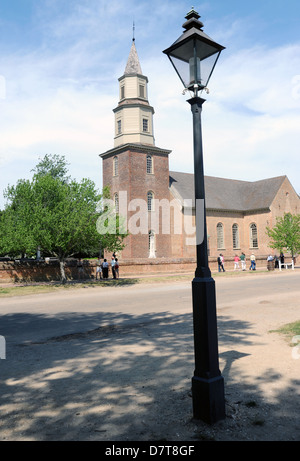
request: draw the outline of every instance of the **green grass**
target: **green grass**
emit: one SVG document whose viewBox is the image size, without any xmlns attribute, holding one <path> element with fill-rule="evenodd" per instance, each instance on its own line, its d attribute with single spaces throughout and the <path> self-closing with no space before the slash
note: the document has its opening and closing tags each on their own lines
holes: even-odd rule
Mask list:
<svg viewBox="0 0 300 461">
<path fill-rule="evenodd" d="M 279 333 L 284 335 L 288 341 L 291 341 L 294 336 L 296 336 L 300 335 L 300 320 L 295 322 L 283 325 L 282 327 L 276 330 L 271 330 L 270 333 Z M 292 343 L 290 344 L 294 346 L 294 344 Z"/>
<path fill-rule="evenodd" d="M 94 281 L 72 282 L 67 282 L 66 284 L 62 284 L 58 282 L 54 283 L 45 282 L 45 283 L 24 285 L 7 287 L 0 288 L 0 298 L 4 298 L 18 296 L 22 296 L 55 292 L 66 290 L 73 290 L 83 288 L 90 288 L 112 286 L 116 287 L 121 286 L 129 286 L 134 284 L 139 283 L 138 279 L 119 279 L 121 280 Z"/>
<path fill-rule="evenodd" d="M 14 286 L 10 287 L 0 288 L 0 298 L 7 297 L 20 296 L 36 294 L 45 293 L 56 291 L 63 288 L 62 286 L 58 285 L 35 285 L 37 286 L 31 285 L 33 286 L 29 285 L 28 286 L 24 285 L 25 286 Z"/>
</svg>

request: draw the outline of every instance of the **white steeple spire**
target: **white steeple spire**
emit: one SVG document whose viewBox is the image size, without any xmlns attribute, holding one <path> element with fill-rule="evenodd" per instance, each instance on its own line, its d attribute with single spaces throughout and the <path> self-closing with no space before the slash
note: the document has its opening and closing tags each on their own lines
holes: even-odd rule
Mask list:
<svg viewBox="0 0 300 461">
<path fill-rule="evenodd" d="M 139 60 L 135 44 L 135 39 L 133 39 L 131 48 L 130 52 L 125 71 L 124 75 L 135 75 L 137 74 L 142 75 L 142 71 Z"/>
</svg>

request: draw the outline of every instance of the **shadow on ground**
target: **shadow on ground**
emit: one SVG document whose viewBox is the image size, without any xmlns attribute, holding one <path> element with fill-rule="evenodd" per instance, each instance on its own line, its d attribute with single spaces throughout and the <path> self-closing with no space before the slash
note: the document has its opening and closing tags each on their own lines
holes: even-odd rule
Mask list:
<svg viewBox="0 0 300 461">
<path fill-rule="evenodd" d="M 243 385 L 243 375 L 232 377 L 232 365 L 247 356 L 242 349 L 258 338 L 250 331 L 251 326 L 248 322 L 231 320 L 225 316 L 220 317 L 219 322 L 222 373 L 225 380 L 227 408 L 227 419 L 212 428 L 203 423 L 193 421 L 190 388 L 194 365 L 192 322 L 191 315 L 171 315 L 167 313 L 135 316 L 105 312 L 94 315 L 62 315 L 59 320 L 68 324 L 68 331 L 61 335 L 45 336 L 52 319 L 46 316 L 11 314 L 6 316 L 7 359 L 0 361 L 1 370 L 0 401 L 0 440 L 105 440 L 109 441 L 156 440 L 256 440 L 273 439 L 274 424 L 269 424 L 270 416 L 283 426 L 287 422 L 296 425 L 298 421 L 293 421 L 293 396 L 298 383 L 290 382 L 290 386 L 278 396 L 276 405 L 266 405 L 256 382 L 247 385 Z M 26 331 L 37 330 L 41 333 L 30 338 L 16 344 L 13 340 L 14 330 L 21 327 Z M 277 379 L 271 367 L 265 379 Z M 233 346 L 224 350 L 222 344 L 229 343 Z M 83 330 L 85 323 L 92 327 L 87 331 Z M 282 417 L 281 408 L 286 409 Z"/>
</svg>

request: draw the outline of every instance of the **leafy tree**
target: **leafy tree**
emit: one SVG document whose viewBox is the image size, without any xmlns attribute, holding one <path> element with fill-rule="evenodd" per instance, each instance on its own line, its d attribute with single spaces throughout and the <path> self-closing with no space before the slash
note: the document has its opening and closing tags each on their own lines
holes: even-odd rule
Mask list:
<svg viewBox="0 0 300 461">
<path fill-rule="evenodd" d="M 35 242 L 35 238 L 32 232 L 32 223 L 28 222 L 28 217 L 31 213 L 32 193 L 31 183 L 27 180 L 19 180 L 16 186 L 8 187 L 4 195 L 8 201 L 11 201 L 10 205 L 3 211 L 2 211 L 0 223 L 0 250 L 1 254 L 9 255 L 15 257 L 26 254 L 31 255 L 35 253 L 37 247 Z"/>
<path fill-rule="evenodd" d="M 272 229 L 267 226 L 266 231 L 271 240 L 270 247 L 283 251 L 285 248 L 292 256 L 294 258 L 296 254 L 300 252 L 300 214 L 296 215 L 292 215 L 291 213 L 285 213 L 284 216 L 276 219 L 276 225 Z"/>
<path fill-rule="evenodd" d="M 64 182 L 66 182 L 71 178 L 67 176 L 68 170 L 68 164 L 64 156 L 60 156 L 56 154 L 46 154 L 39 162 L 33 170 L 30 170 L 35 173 L 35 177 L 42 176 L 49 174 L 53 177 L 59 179 Z"/>
<path fill-rule="evenodd" d="M 19 180 L 16 186 L 8 187 L 5 196 L 8 202 L 0 217 L 0 252 L 14 256 L 26 253 L 28 256 L 35 255 L 38 245 L 44 255 L 57 257 L 59 261 L 62 282 L 66 282 L 65 267 L 65 259 L 76 254 L 99 251 L 100 243 L 102 249 L 120 249 L 124 247 L 123 240 L 126 235 L 119 233 L 117 228 L 115 235 L 100 235 L 97 229 L 97 221 L 99 217 L 98 208 L 103 196 L 96 190 L 95 185 L 90 179 L 83 179 L 81 183 L 66 177 L 67 170 L 64 158 L 46 156 L 36 167 L 34 176 L 32 181 Z M 104 195 L 109 194 L 106 189 Z"/>
</svg>

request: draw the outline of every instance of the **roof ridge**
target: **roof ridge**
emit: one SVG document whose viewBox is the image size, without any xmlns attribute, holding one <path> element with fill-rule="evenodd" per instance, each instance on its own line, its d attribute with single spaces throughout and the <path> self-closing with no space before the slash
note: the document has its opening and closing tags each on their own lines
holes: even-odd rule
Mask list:
<svg viewBox="0 0 300 461">
<path fill-rule="evenodd" d="M 266 209 L 270 207 L 278 191 L 287 177 L 286 175 L 263 179 L 258 181 L 251 181 L 235 180 L 227 178 L 221 178 L 204 175 L 205 185 L 205 191 L 207 208 L 214 209 L 221 209 L 241 211 L 245 211 L 261 209 Z M 170 171 L 170 188 L 173 192 L 174 188 L 182 199 L 190 198 L 194 201 L 194 188 L 193 173 L 188 173 L 174 172 Z"/>
<path fill-rule="evenodd" d="M 288 177 L 285 175 L 281 175 L 273 177 L 267 178 L 262 179 L 253 181 L 248 180 L 244 180 L 228 178 L 217 176 L 208 175 L 204 175 L 204 177 L 215 179 L 228 180 L 226 181 L 234 182 L 232 181 L 239 182 L 253 184 L 257 183 L 258 182 L 262 182 L 270 180 L 274 180 L 277 179 L 282 178 L 282 182 Z M 194 173 L 190 173 L 175 171 L 169 171 L 170 175 L 171 173 L 176 174 L 183 174 L 194 175 Z"/>
</svg>

